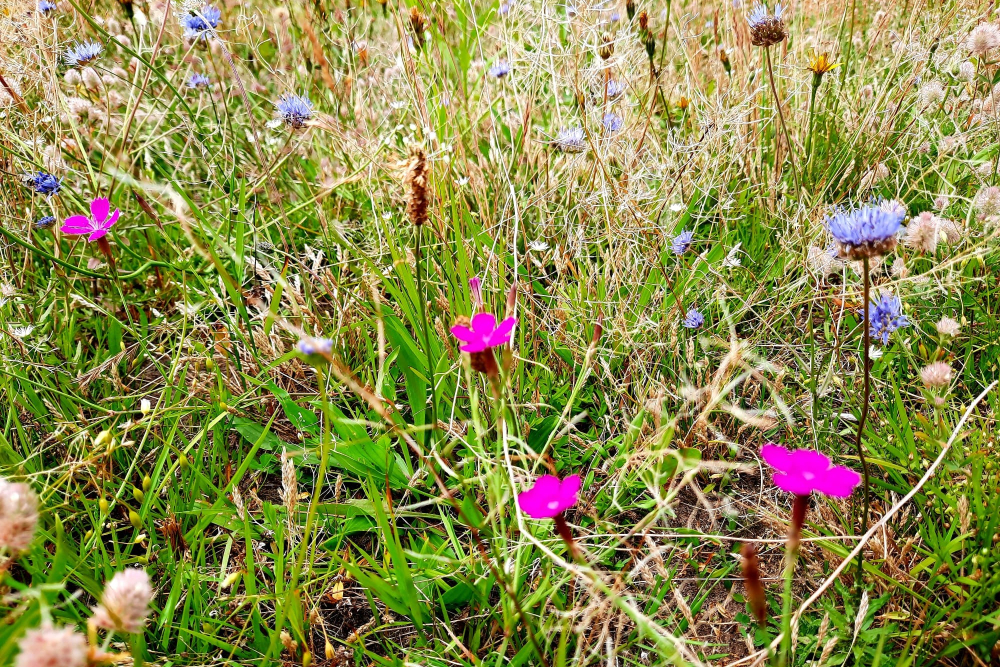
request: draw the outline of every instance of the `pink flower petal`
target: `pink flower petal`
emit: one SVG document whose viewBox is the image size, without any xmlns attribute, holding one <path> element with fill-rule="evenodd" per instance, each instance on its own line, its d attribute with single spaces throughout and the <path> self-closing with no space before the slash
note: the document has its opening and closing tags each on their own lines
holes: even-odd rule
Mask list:
<svg viewBox="0 0 1000 667">
<path fill-rule="evenodd" d="M 465 345 L 460 347 L 460 351 L 469 353 L 481 352 L 487 349 L 487 346 L 485 342 L 481 340 L 476 340 L 469 343 Z"/>
<path fill-rule="evenodd" d="M 578 495 L 582 482 L 580 475 L 574 474 L 567 477 L 561 482 L 560 495 L 564 505 L 564 509 L 570 507 L 576 503 L 578 499 Z"/>
<path fill-rule="evenodd" d="M 802 475 L 795 473 L 788 474 L 776 471 L 773 475 L 773 481 L 776 486 L 784 491 L 797 495 L 809 495 L 813 490 L 814 486 L 812 481 L 805 479 Z"/>
<path fill-rule="evenodd" d="M 459 341 L 470 342 L 481 340 L 481 337 L 477 336 L 472 330 L 465 326 L 461 325 L 455 325 L 450 330 L 451 332 Z"/>
<path fill-rule="evenodd" d="M 837 497 L 849 497 L 853 491 L 861 482 L 861 475 L 855 471 L 843 466 L 835 466 L 822 476 L 816 485 L 816 490 L 826 495 Z"/>
<path fill-rule="evenodd" d="M 534 518 L 552 518 L 562 511 L 559 500 L 559 494 L 561 485 L 558 478 L 550 475 L 544 475 L 538 479 L 532 487 L 518 495 L 518 505 L 525 513 Z"/>
<path fill-rule="evenodd" d="M 491 313 L 478 313 L 472 317 L 471 323 L 473 332 L 485 339 L 492 333 L 496 327 L 496 317 Z"/>
<path fill-rule="evenodd" d="M 489 347 L 494 347 L 508 343 L 511 337 L 511 332 L 516 323 L 516 318 L 510 317 L 502 321 L 488 338 L 486 342 Z"/>
<path fill-rule="evenodd" d="M 116 208 L 114 212 L 112 213 L 110 218 L 103 223 L 102 227 L 106 230 L 110 229 L 118 220 L 120 215 L 120 210 Z"/>
<path fill-rule="evenodd" d="M 105 198 L 95 198 L 90 205 L 91 213 L 94 221 L 99 224 L 104 222 L 107 218 L 110 210 L 110 201 Z"/>
<path fill-rule="evenodd" d="M 109 229 L 102 228 L 95 231 L 88 236 L 88 241 L 91 242 L 95 241 L 107 235 Z"/>
<path fill-rule="evenodd" d="M 62 227 L 60 228 L 61 232 L 68 234 L 90 234 L 95 230 L 95 226 L 90 219 L 82 215 L 76 215 L 66 218 Z"/>
<path fill-rule="evenodd" d="M 777 470 L 785 471 L 790 468 L 791 459 L 790 452 L 786 449 L 773 443 L 767 443 L 761 449 L 761 456 L 768 465 Z"/>
</svg>

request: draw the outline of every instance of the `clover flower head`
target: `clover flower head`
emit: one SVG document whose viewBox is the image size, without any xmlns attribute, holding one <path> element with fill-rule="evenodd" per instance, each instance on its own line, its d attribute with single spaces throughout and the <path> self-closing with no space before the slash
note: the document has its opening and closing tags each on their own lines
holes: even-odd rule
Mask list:
<svg viewBox="0 0 1000 667">
<path fill-rule="evenodd" d="M 870 335 L 874 338 L 880 340 L 883 345 L 887 345 L 890 335 L 898 329 L 909 326 L 909 320 L 902 312 L 902 304 L 899 298 L 884 292 L 877 301 L 872 301 L 869 308 L 869 317 Z"/>
<path fill-rule="evenodd" d="M 37 7 L 37 11 L 43 15 L 47 15 L 57 9 L 57 5 L 50 0 L 39 0 Z"/>
<path fill-rule="evenodd" d="M 180 19 L 182 24 L 185 28 L 184 37 L 190 39 L 205 39 L 210 36 L 213 30 L 218 27 L 221 21 L 221 11 L 217 8 L 206 4 L 200 11 L 188 13 Z"/>
<path fill-rule="evenodd" d="M 674 254 L 679 256 L 685 254 L 692 244 L 694 236 L 694 232 L 689 230 L 684 230 L 672 239 L 671 247 Z"/>
<path fill-rule="evenodd" d="M 38 498 L 28 485 L 23 483 L 12 483 L 0 477 L 0 549 L 6 548 L 9 552 L 16 553 L 27 551 L 33 539 L 38 520 Z"/>
<path fill-rule="evenodd" d="M 751 43 L 756 46 L 768 47 L 783 41 L 786 36 L 786 30 L 782 17 L 784 9 L 781 4 L 777 3 L 773 14 L 769 13 L 766 5 L 759 3 L 754 4 L 753 8 L 747 16 L 747 20 L 751 35 Z"/>
<path fill-rule="evenodd" d="M 988 52 L 1000 46 L 1000 30 L 995 24 L 989 23 L 979 23 L 967 36 L 965 42 L 965 48 L 972 53 L 980 57 L 984 56 Z"/>
<path fill-rule="evenodd" d="M 773 443 L 767 443 L 761 450 L 761 455 L 765 462 L 775 470 L 772 476 L 774 484 L 782 490 L 797 496 L 807 496 L 814 492 L 833 497 L 849 497 L 855 488 L 861 481 L 861 476 L 856 472 L 846 467 L 833 465 L 828 457 L 817 451 L 806 449 L 789 450 Z"/>
<path fill-rule="evenodd" d="M 939 335 L 949 337 L 956 337 L 960 331 L 961 327 L 959 323 L 955 319 L 945 316 L 936 324 L 936 329 Z"/>
<path fill-rule="evenodd" d="M 545 475 L 539 478 L 531 488 L 519 494 L 517 500 L 519 508 L 533 518 L 540 519 L 553 518 L 574 505 L 578 500 L 578 496 L 582 481 L 579 475 L 573 474 L 562 480 L 552 475 Z"/>
<path fill-rule="evenodd" d="M 92 620 L 98 627 L 130 633 L 139 633 L 150 611 L 149 607 L 153 597 L 153 591 L 148 574 L 140 568 L 129 568 L 116 573 L 106 585 L 99 605 L 94 608 Z"/>
<path fill-rule="evenodd" d="M 88 235 L 88 241 L 92 242 L 103 238 L 117 221 L 121 213 L 117 208 L 110 214 L 110 201 L 105 198 L 96 198 L 90 203 L 91 217 L 77 214 L 66 219 L 60 231 L 65 234 L 76 235 Z"/>
<path fill-rule="evenodd" d="M 587 147 L 584 130 L 578 126 L 572 127 L 560 130 L 556 138 L 554 143 L 562 152 L 573 153 L 583 152 Z"/>
<path fill-rule="evenodd" d="M 103 47 L 100 43 L 93 41 L 78 42 L 64 53 L 64 61 L 71 67 L 78 67 L 96 60 L 103 53 Z"/>
<path fill-rule="evenodd" d="M 19 652 L 14 662 L 14 667 L 85 667 L 88 663 L 88 643 L 86 637 L 71 627 L 42 627 L 27 631 L 18 644 Z"/>
<path fill-rule="evenodd" d="M 293 94 L 284 94 L 276 104 L 276 112 L 279 118 L 288 126 L 294 129 L 299 129 L 305 126 L 306 122 L 313 116 L 313 105 L 307 95 L 297 96 Z"/>
<path fill-rule="evenodd" d="M 504 345 L 510 342 L 516 321 L 516 317 L 508 317 L 498 324 L 494 315 L 490 313 L 476 313 L 471 319 L 468 326 L 461 324 L 457 324 L 451 328 L 451 332 L 457 339 L 465 344 L 459 347 L 461 351 L 469 353 L 483 352 L 488 349 Z"/>
<path fill-rule="evenodd" d="M 948 387 L 951 383 L 953 374 L 953 369 L 947 362 L 939 361 L 930 364 L 921 369 L 920 374 L 921 380 L 928 389 L 939 389 Z"/>
<path fill-rule="evenodd" d="M 186 82 L 186 86 L 191 89 L 198 89 L 208 87 L 210 84 L 210 79 L 205 75 L 198 73 L 193 73 Z"/>
<path fill-rule="evenodd" d="M 696 309 L 688 309 L 688 310 L 686 315 L 682 322 L 682 326 L 691 329 L 697 329 L 704 325 L 705 319 L 704 315 Z"/>
<path fill-rule="evenodd" d="M 897 242 L 896 235 L 900 228 L 904 214 L 898 210 L 889 210 L 877 205 L 867 205 L 852 210 L 840 209 L 826 219 L 826 225 L 837 244 L 839 256 L 852 261 L 884 255 L 894 249 Z"/>
<path fill-rule="evenodd" d="M 507 60 L 501 59 L 489 68 L 487 72 L 489 76 L 498 80 L 507 76 L 511 72 L 512 67 Z"/>
<path fill-rule="evenodd" d="M 61 188 L 61 182 L 55 175 L 40 171 L 35 175 L 30 174 L 25 176 L 25 182 L 30 184 L 36 193 L 43 194 L 50 197 L 58 193 Z"/>
</svg>

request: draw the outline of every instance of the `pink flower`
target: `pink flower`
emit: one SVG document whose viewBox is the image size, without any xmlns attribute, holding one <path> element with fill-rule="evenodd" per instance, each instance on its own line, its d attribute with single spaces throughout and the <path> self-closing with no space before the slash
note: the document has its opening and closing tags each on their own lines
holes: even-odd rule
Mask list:
<svg viewBox="0 0 1000 667">
<path fill-rule="evenodd" d="M 76 235 L 88 235 L 88 241 L 95 241 L 104 237 L 119 218 L 120 212 L 117 208 L 109 217 L 110 207 L 110 201 L 105 198 L 95 198 L 90 205 L 92 217 L 89 218 L 83 215 L 75 215 L 67 218 L 61 228 L 62 233 Z"/>
<path fill-rule="evenodd" d="M 14 553 L 20 553 L 28 550 L 32 541 L 38 521 L 38 498 L 26 483 L 11 483 L 0 477 L 0 549 L 5 548 Z"/>
<path fill-rule="evenodd" d="M 98 627 L 132 633 L 140 632 L 146 619 L 150 612 L 149 608 L 153 595 L 150 579 L 144 570 L 136 568 L 128 568 L 117 573 L 106 585 L 101 600 L 101 604 L 94 608 L 92 622 Z"/>
<path fill-rule="evenodd" d="M 88 645 L 86 637 L 69 627 L 44 627 L 28 631 L 18 644 L 20 651 L 14 663 L 14 667 L 86 667 L 88 656 Z"/>
<path fill-rule="evenodd" d="M 830 496 L 841 497 L 848 497 L 861 481 L 861 476 L 856 472 L 846 467 L 833 465 L 828 457 L 814 450 L 802 449 L 791 451 L 769 442 L 761 450 L 761 455 L 768 464 L 777 471 L 773 475 L 773 481 L 780 489 L 798 496 L 807 496 L 814 491 Z"/>
<path fill-rule="evenodd" d="M 531 489 L 524 491 L 518 495 L 518 504 L 521 509 L 530 516 L 537 519 L 552 518 L 574 505 L 578 499 L 578 494 L 581 484 L 581 479 L 579 475 L 573 474 L 562 480 L 554 476 L 546 475 L 539 478 Z"/>
<path fill-rule="evenodd" d="M 466 344 L 460 347 L 461 351 L 471 353 L 479 352 L 508 343 L 511 339 L 512 331 L 516 323 L 516 318 L 510 317 L 497 324 L 495 316 L 490 313 L 478 313 L 471 318 L 470 326 L 459 324 L 452 327 L 451 331 L 454 336 Z"/>
</svg>

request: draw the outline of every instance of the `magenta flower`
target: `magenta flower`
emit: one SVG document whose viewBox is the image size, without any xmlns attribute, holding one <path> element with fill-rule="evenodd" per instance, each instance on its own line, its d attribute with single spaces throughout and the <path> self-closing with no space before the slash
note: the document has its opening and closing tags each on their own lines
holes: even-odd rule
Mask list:
<svg viewBox="0 0 1000 667">
<path fill-rule="evenodd" d="M 92 218 L 82 215 L 75 215 L 66 219 L 61 229 L 62 233 L 76 235 L 88 235 L 88 241 L 96 241 L 104 237 L 119 218 L 120 212 L 117 208 L 109 217 L 110 207 L 110 201 L 105 198 L 95 198 L 90 205 Z"/>
<path fill-rule="evenodd" d="M 490 313 L 477 313 L 471 319 L 470 326 L 458 324 L 451 328 L 452 334 L 458 339 L 466 344 L 460 347 L 461 351 L 471 353 L 480 352 L 509 343 L 512 331 L 516 323 L 516 318 L 510 317 L 497 324 L 495 316 Z"/>
<path fill-rule="evenodd" d="M 552 475 L 544 475 L 537 480 L 533 487 L 523 492 L 518 495 L 518 504 L 522 511 L 535 519 L 553 518 L 572 506 L 577 502 L 581 479 L 579 475 L 573 474 L 562 480 Z"/>
<path fill-rule="evenodd" d="M 856 472 L 846 467 L 833 465 L 828 457 L 814 450 L 802 449 L 791 451 L 769 442 L 761 450 L 762 457 L 776 472 L 772 475 L 775 485 L 787 492 L 804 497 L 815 491 L 828 496 L 841 497 L 849 497 L 861 480 L 861 476 Z"/>
</svg>

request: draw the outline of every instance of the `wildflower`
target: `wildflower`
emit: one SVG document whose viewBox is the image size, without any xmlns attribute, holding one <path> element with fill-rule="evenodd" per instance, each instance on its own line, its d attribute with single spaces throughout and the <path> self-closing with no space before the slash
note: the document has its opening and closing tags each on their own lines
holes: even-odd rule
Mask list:
<svg viewBox="0 0 1000 667">
<path fill-rule="evenodd" d="M 42 14 L 46 16 L 57 9 L 57 5 L 50 0 L 39 0 L 37 7 L 37 11 Z"/>
<path fill-rule="evenodd" d="M 891 267 L 891 272 L 893 276 L 901 279 L 906 277 L 910 274 L 905 261 L 902 257 L 895 258 Z"/>
<path fill-rule="evenodd" d="M 561 151 L 571 153 L 583 152 L 587 147 L 584 130 L 580 126 L 575 126 L 566 129 L 560 130 L 554 143 Z"/>
<path fill-rule="evenodd" d="M 210 84 L 210 79 L 205 75 L 198 73 L 193 73 L 186 82 L 186 86 L 191 89 L 198 89 L 208 87 Z"/>
<path fill-rule="evenodd" d="M 814 85 L 818 86 L 825 74 L 831 71 L 841 64 L 833 62 L 826 53 L 818 54 L 814 54 L 808 64 L 807 69 L 813 73 L 814 77 Z"/>
<path fill-rule="evenodd" d="M 602 124 L 605 131 L 610 134 L 616 133 L 623 127 L 624 123 L 623 119 L 613 112 L 607 112 L 603 115 Z"/>
<path fill-rule="evenodd" d="M 321 367 L 331 360 L 332 356 L 333 340 L 328 338 L 304 336 L 297 341 L 295 347 L 296 351 L 303 357 L 306 362 L 315 367 Z"/>
<path fill-rule="evenodd" d="M 414 40 L 416 49 L 419 50 L 424 44 L 426 37 L 425 33 L 427 24 L 427 20 L 417 7 L 413 7 L 410 11 L 409 20 L 416 39 Z"/>
<path fill-rule="evenodd" d="M 88 643 L 85 636 L 70 627 L 43 627 L 27 631 L 18 644 L 19 652 L 14 662 L 14 667 L 85 667 L 88 663 Z"/>
<path fill-rule="evenodd" d="M 557 477 L 550 475 L 545 475 L 539 478 L 531 488 L 520 493 L 517 498 L 519 508 L 533 518 L 540 519 L 553 518 L 574 505 L 578 500 L 578 496 L 581 484 L 581 479 L 579 475 L 573 474 L 561 480 Z"/>
<path fill-rule="evenodd" d="M 82 83 L 82 78 L 80 74 L 76 69 L 70 69 L 65 72 L 64 76 L 64 80 L 66 84 L 74 88 Z"/>
<path fill-rule="evenodd" d="M 357 54 L 362 66 L 368 65 L 369 53 L 368 43 L 367 40 L 362 39 L 352 41 L 352 47 L 355 53 Z"/>
<path fill-rule="evenodd" d="M 973 54 L 979 57 L 983 56 L 990 51 L 1000 46 L 1000 31 L 995 24 L 988 23 L 983 23 L 976 26 L 967 36 L 965 42 L 965 48 Z"/>
<path fill-rule="evenodd" d="M 980 189 L 975 196 L 973 200 L 973 206 L 980 215 L 984 218 L 988 218 L 1000 215 L 1000 187 L 994 186 L 991 186 Z"/>
<path fill-rule="evenodd" d="M 33 538 L 38 520 L 38 508 L 37 497 L 28 485 L 23 483 L 12 483 L 0 477 L 0 548 L 14 554 L 27 551 Z"/>
<path fill-rule="evenodd" d="M 960 331 L 960 324 L 952 318 L 945 316 L 936 325 L 936 329 L 939 335 L 946 337 L 956 337 Z"/>
<path fill-rule="evenodd" d="M 822 453 L 807 449 L 790 450 L 772 443 L 767 443 L 761 450 L 761 456 L 769 466 L 775 469 L 772 478 L 775 485 L 782 490 L 797 496 L 807 496 L 814 492 L 833 497 L 849 497 L 855 488 L 861 481 L 861 476 L 856 472 L 846 467 L 833 465 L 830 459 Z"/>
<path fill-rule="evenodd" d="M 905 241 L 906 245 L 926 254 L 933 254 L 936 250 L 939 238 L 940 220 L 930 212 L 924 212 L 913 218 L 907 227 Z"/>
<path fill-rule="evenodd" d="M 918 92 L 918 96 L 924 106 L 928 107 L 940 105 L 943 101 L 945 96 L 945 90 L 942 84 L 938 81 L 929 81 L 921 86 Z"/>
<path fill-rule="evenodd" d="M 875 185 L 889 177 L 890 173 L 888 167 L 882 163 L 876 163 L 872 168 L 863 174 L 859 184 L 859 189 L 863 191 L 870 189 Z"/>
<path fill-rule="evenodd" d="M 294 129 L 299 129 L 305 127 L 306 122 L 313 116 L 313 106 L 307 95 L 299 96 L 292 94 L 284 94 L 276 104 L 277 117 L 288 126 Z"/>
<path fill-rule="evenodd" d="M 494 315 L 490 313 L 477 313 L 471 319 L 468 325 L 460 323 L 451 328 L 451 333 L 460 341 L 466 343 L 460 347 L 460 351 L 472 353 L 480 352 L 509 343 L 516 321 L 516 317 L 508 317 L 498 324 Z"/>
<path fill-rule="evenodd" d="M 945 195 L 939 195 L 934 199 L 933 204 L 935 208 L 941 211 L 947 208 L 949 201 L 948 197 Z"/>
<path fill-rule="evenodd" d="M 869 323 L 871 336 L 881 341 L 883 345 L 887 345 L 890 335 L 897 330 L 909 325 L 909 320 L 902 312 L 902 304 L 899 298 L 890 294 L 882 294 L 878 301 L 872 301 L 869 310 Z"/>
<path fill-rule="evenodd" d="M 35 329 L 35 325 L 25 325 L 21 326 L 17 326 L 11 327 L 10 332 L 12 336 L 19 339 L 23 339 L 29 337 Z"/>
<path fill-rule="evenodd" d="M 102 82 L 101 77 L 93 67 L 88 66 L 83 68 L 80 72 L 81 81 L 86 88 L 91 91 L 96 91 L 100 89 Z"/>
<path fill-rule="evenodd" d="M 501 59 L 489 68 L 488 71 L 489 76 L 499 80 L 507 76 L 510 72 L 512 68 L 510 64 L 505 59 Z"/>
<path fill-rule="evenodd" d="M 481 285 L 481 281 L 478 277 L 474 277 L 469 280 L 469 284 L 472 301 L 473 310 L 478 312 L 483 306 L 483 302 Z"/>
<path fill-rule="evenodd" d="M 506 16 L 509 12 L 511 8 L 511 3 L 506 1 L 500 4 L 499 9 L 499 14 L 502 16 Z"/>
<path fill-rule="evenodd" d="M 97 59 L 103 51 L 103 47 L 100 43 L 92 41 L 77 43 L 64 53 L 64 59 L 67 65 L 74 67 L 89 63 Z"/>
<path fill-rule="evenodd" d="M 615 43 L 614 42 L 614 38 L 608 31 L 601 34 L 598 50 L 599 56 L 605 61 L 611 58 L 614 52 Z"/>
<path fill-rule="evenodd" d="M 970 82 L 975 78 L 976 70 L 976 66 L 970 61 L 965 61 L 960 64 L 958 68 L 958 78 L 968 82 Z"/>
<path fill-rule="evenodd" d="M 180 18 L 180 22 L 185 27 L 184 37 L 188 39 L 201 40 L 207 39 L 219 25 L 221 21 L 221 11 L 217 8 L 206 4 L 200 11 L 192 11 Z"/>
<path fill-rule="evenodd" d="M 61 188 L 61 182 L 55 175 L 40 171 L 37 175 L 25 175 L 25 181 L 30 184 L 36 193 L 43 194 L 50 197 L 58 193 Z"/>
<path fill-rule="evenodd" d="M 852 211 L 842 209 L 827 218 L 826 224 L 837 245 L 838 252 L 841 257 L 851 260 L 855 260 L 883 255 L 895 248 L 897 242 L 896 234 L 900 228 L 903 215 L 898 211 L 887 211 L 877 206 L 867 205 Z"/>
<path fill-rule="evenodd" d="M 747 17 L 751 35 L 751 43 L 756 46 L 768 47 L 781 42 L 785 39 L 786 35 L 785 25 L 782 19 L 784 9 L 779 1 L 775 6 L 774 14 L 769 14 L 766 5 L 756 3 Z"/>
<path fill-rule="evenodd" d="M 93 609 L 92 623 L 98 627 L 110 630 L 115 630 L 134 634 L 140 632 L 150 611 L 149 607 L 153 596 L 153 592 L 148 574 L 143 569 L 130 568 L 119 572 L 107 583 L 99 605 Z"/>
<path fill-rule="evenodd" d="M 812 245 L 809 250 L 807 256 L 807 262 L 811 271 L 824 278 L 838 271 L 841 266 L 840 260 L 836 257 L 836 253 L 834 248 L 823 249 Z"/>
<path fill-rule="evenodd" d="M 423 150 L 418 148 L 414 153 L 407 172 L 406 181 L 408 187 L 407 206 L 407 213 L 411 223 L 416 227 L 424 225 L 428 219 L 428 208 L 429 202 L 427 194 L 428 172 L 426 156 Z"/>
<path fill-rule="evenodd" d="M 88 235 L 88 242 L 98 241 L 104 237 L 119 218 L 120 212 L 117 208 L 109 217 L 110 203 L 107 198 L 95 198 L 90 205 L 92 217 L 89 218 L 83 215 L 75 215 L 66 219 L 60 231 L 65 234 L 78 235 Z"/>
<path fill-rule="evenodd" d="M 697 329 L 704 325 L 705 319 L 704 315 L 695 309 L 689 309 L 687 312 L 685 317 L 682 322 L 682 326 L 691 329 Z"/>
<path fill-rule="evenodd" d="M 51 215 L 47 215 L 40 218 L 35 222 L 35 229 L 44 229 L 50 226 L 55 222 L 55 218 Z"/>
<path fill-rule="evenodd" d="M 612 101 L 616 100 L 622 96 L 627 89 L 627 84 L 611 78 L 606 84 L 605 89 L 608 99 Z"/>
<path fill-rule="evenodd" d="M 948 387 L 951 384 L 953 371 L 950 365 L 945 362 L 940 361 L 928 365 L 921 369 L 920 374 L 921 380 L 928 389 L 939 389 Z"/>
<path fill-rule="evenodd" d="M 684 254 L 690 247 L 693 241 L 694 234 L 693 231 L 684 230 L 672 239 L 672 250 L 674 254 L 679 256 Z"/>
</svg>

